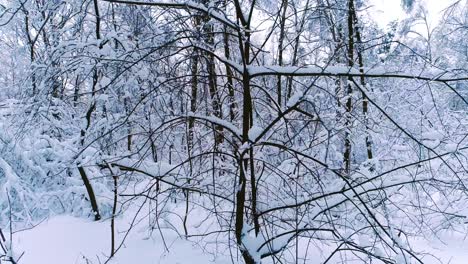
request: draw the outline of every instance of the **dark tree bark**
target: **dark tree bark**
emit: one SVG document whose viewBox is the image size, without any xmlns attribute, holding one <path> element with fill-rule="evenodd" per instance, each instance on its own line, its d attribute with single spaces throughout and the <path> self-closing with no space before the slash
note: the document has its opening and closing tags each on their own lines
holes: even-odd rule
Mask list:
<svg viewBox="0 0 468 264">
<path fill-rule="evenodd" d="M 95 221 L 97 221 L 101 219 L 101 216 L 99 212 L 97 201 L 95 196 L 94 191 L 84 168 L 85 167 L 79 166 L 78 169 L 84 184 L 86 188 L 91 205 L 94 216 Z"/>
<path fill-rule="evenodd" d="M 91 120 L 93 112 L 96 108 L 96 101 L 94 100 L 95 90 L 98 80 L 98 72 L 96 68 L 93 73 L 92 94 L 92 101 L 87 111 L 86 116 L 86 127 L 81 129 L 81 146 L 85 147 L 84 146 L 86 134 L 91 124 Z M 87 191 L 95 218 L 96 221 L 100 220 L 101 218 L 98 207 L 97 201 L 95 196 L 94 191 L 87 175 L 86 172 L 82 166 L 79 166 L 78 169 L 82 179 Z M 100 40 L 100 35 L 99 28 L 98 24 L 100 24 L 98 4 L 97 6 L 97 0 L 94 0 L 95 4 L 95 14 L 97 18 L 96 33 L 96 38 Z"/>
<path fill-rule="evenodd" d="M 222 113 L 221 102 L 219 93 L 217 85 L 217 76 L 216 69 L 214 53 L 210 52 L 205 54 L 207 64 L 208 82 L 208 86 L 211 99 L 211 104 L 214 116 L 222 119 Z M 210 18 L 209 14 L 204 14 L 202 17 L 202 32 L 205 41 L 210 47 L 214 46 L 214 36 L 213 27 L 210 23 Z M 223 131 L 223 127 L 219 125 L 215 125 L 215 144 L 217 145 L 221 144 L 224 140 Z M 203 5 L 208 6 L 208 2 L 205 0 Z"/>
<path fill-rule="evenodd" d="M 234 1 L 236 10 L 237 18 L 245 30 L 242 37 L 240 32 L 238 36 L 239 49 L 242 57 L 243 64 L 242 85 L 243 91 L 242 126 L 242 144 L 248 144 L 249 140 L 248 132 L 252 126 L 253 118 L 253 110 L 251 94 L 251 77 L 248 70 L 248 67 L 250 63 L 250 52 L 251 48 L 250 37 L 250 21 L 252 17 L 252 12 L 255 2 L 253 2 L 248 17 L 244 16 L 240 2 L 237 0 Z M 243 246 L 243 230 L 245 218 L 246 196 L 247 177 L 246 172 L 249 168 L 248 163 L 254 160 L 252 148 L 242 152 L 239 162 L 240 166 L 238 188 L 236 195 L 235 224 L 235 234 L 237 243 L 240 249 L 245 263 L 248 264 L 255 264 L 256 262 L 247 249 Z M 256 206 L 252 206 L 252 214 L 256 235 L 259 231 L 258 215 L 255 210 Z M 256 180 L 254 175 L 253 166 L 250 166 L 250 175 L 251 187 L 255 185 Z M 256 195 L 255 186 L 252 190 L 252 195 Z M 246 158 L 245 155 L 250 152 L 250 157 Z M 256 198 L 252 197 L 252 201 L 256 201 Z"/>
<path fill-rule="evenodd" d="M 345 140 L 344 163 L 344 169 L 346 174 L 349 175 L 351 168 L 351 146 L 350 131 L 351 122 L 352 102 L 352 95 L 353 91 L 351 83 L 352 83 L 352 77 L 348 77 L 348 80 L 346 93 L 347 99 L 345 107 L 346 108 L 345 135 Z M 348 59 L 348 66 L 353 67 L 354 65 L 354 22 L 353 18 L 354 10 L 354 0 L 349 0 L 348 5 L 348 54 L 347 52 Z"/>
<path fill-rule="evenodd" d="M 227 79 L 227 84 L 229 100 L 230 119 L 231 123 L 235 119 L 237 110 L 237 106 L 235 96 L 233 77 L 233 72 L 231 68 L 228 64 L 225 64 Z M 224 26 L 224 32 L 223 36 L 224 44 L 224 54 L 226 58 L 226 59 L 230 60 L 230 53 L 229 38 L 229 34 L 227 26 Z"/>
<path fill-rule="evenodd" d="M 283 44 L 285 36 L 285 30 L 286 16 L 288 4 L 288 0 L 282 0 L 282 14 L 280 20 L 280 33 L 278 43 L 278 64 L 279 66 L 283 66 L 283 51 L 284 49 Z M 278 76 L 277 85 L 277 103 L 280 107 L 282 104 L 282 89 L 281 76 Z"/>
<path fill-rule="evenodd" d="M 29 47 L 30 62 L 33 63 L 35 62 L 34 42 L 31 36 L 30 30 L 30 26 L 29 15 L 28 11 L 23 8 L 23 11 L 25 15 L 25 32 L 27 39 Z M 33 97 L 37 92 L 36 75 L 34 71 L 31 74 L 32 92 Z"/>
</svg>

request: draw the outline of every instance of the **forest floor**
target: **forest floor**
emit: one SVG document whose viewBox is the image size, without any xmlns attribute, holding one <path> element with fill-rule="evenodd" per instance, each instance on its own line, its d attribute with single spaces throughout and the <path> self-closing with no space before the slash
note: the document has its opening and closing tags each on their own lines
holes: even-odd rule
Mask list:
<svg viewBox="0 0 468 264">
<path fill-rule="evenodd" d="M 88 264 L 106 263 L 110 252 L 110 220 L 103 220 L 98 222 L 70 216 L 56 216 L 44 221 L 34 228 L 15 233 L 13 237 L 13 246 L 16 256 L 22 255 L 19 264 Z M 240 263 L 236 259 L 232 260 L 226 255 L 218 256 L 205 252 L 202 245 L 181 238 L 173 231 L 167 229 L 155 230 L 151 236 L 146 229 L 140 228 L 136 225 L 129 234 L 124 243 L 115 256 L 109 263 L 114 264 L 136 263 L 141 264 L 172 264 L 215 263 L 219 264 Z M 424 263 L 431 264 L 441 263 L 452 264 L 463 264 L 468 263 L 468 243 L 462 235 L 449 234 L 435 241 L 419 240 L 413 241 L 413 246 L 416 250 L 430 253 L 423 258 Z M 118 233 L 118 243 L 124 235 L 129 219 L 119 218 L 117 222 L 117 229 L 123 232 Z M 317 264 L 322 262 L 309 259 L 304 263 L 311 264 Z M 164 240 L 160 238 L 163 233 Z M 353 263 L 362 263 L 351 261 Z"/>
<path fill-rule="evenodd" d="M 105 263 L 110 253 L 110 220 L 95 222 L 70 216 L 56 216 L 40 224 L 32 229 L 13 234 L 13 245 L 16 256 L 23 254 L 18 264 L 90 264 Z M 178 264 L 193 263 L 230 263 L 230 260 L 216 259 L 211 255 L 204 253 L 202 248 L 184 239 L 178 237 L 176 232 L 164 231 L 164 241 L 162 241 L 159 231 L 155 230 L 151 237 L 147 231 L 141 231 L 137 228 L 129 234 L 124 243 L 115 256 L 109 263 L 116 264 L 132 263 L 145 264 L 168 263 Z M 122 228 L 123 224 L 121 219 L 118 224 L 123 232 L 119 232 L 119 243 L 126 232 L 126 228 Z M 164 248 L 166 243 L 168 249 Z"/>
</svg>

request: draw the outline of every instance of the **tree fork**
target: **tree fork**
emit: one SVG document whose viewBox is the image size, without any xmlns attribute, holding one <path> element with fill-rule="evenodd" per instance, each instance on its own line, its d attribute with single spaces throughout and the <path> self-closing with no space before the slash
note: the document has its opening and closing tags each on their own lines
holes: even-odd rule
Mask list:
<svg viewBox="0 0 468 264">
<path fill-rule="evenodd" d="M 242 36 L 240 31 L 238 37 L 239 49 L 241 53 L 244 69 L 242 75 L 243 97 L 242 122 L 242 143 L 246 145 L 249 141 L 248 133 L 252 125 L 252 104 L 250 90 L 251 77 L 248 71 L 248 67 L 250 62 L 250 21 L 255 0 L 252 4 L 249 16 L 247 20 L 243 13 L 240 2 L 238 0 L 234 0 L 236 10 L 237 18 L 245 29 L 243 36 Z M 240 169 L 238 186 L 236 186 L 237 191 L 236 196 L 235 227 L 235 232 L 236 240 L 243 257 L 245 264 L 255 264 L 257 263 L 243 244 L 243 240 L 244 215 L 246 196 L 246 185 L 247 181 L 246 174 L 246 170 L 248 167 L 248 158 L 243 159 L 247 151 L 244 151 L 239 158 L 239 165 Z M 253 159 L 252 154 L 250 159 Z"/>
</svg>

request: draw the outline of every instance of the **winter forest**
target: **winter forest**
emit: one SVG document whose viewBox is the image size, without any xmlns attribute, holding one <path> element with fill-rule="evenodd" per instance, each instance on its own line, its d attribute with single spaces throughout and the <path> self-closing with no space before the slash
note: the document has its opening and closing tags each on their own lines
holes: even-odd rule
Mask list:
<svg viewBox="0 0 468 264">
<path fill-rule="evenodd" d="M 383 263 L 392 264 L 437 263 L 468 264 L 468 113 L 468 0 L 79 0 L 0 0 L 0 263 L 11 264 L 157 264 L 217 263 L 222 264 L 268 264 Z M 400 14 L 385 22 L 386 8 L 378 12 L 375 5 L 390 1 Z M 430 2 L 444 5 L 435 13 L 429 8 Z"/>
</svg>

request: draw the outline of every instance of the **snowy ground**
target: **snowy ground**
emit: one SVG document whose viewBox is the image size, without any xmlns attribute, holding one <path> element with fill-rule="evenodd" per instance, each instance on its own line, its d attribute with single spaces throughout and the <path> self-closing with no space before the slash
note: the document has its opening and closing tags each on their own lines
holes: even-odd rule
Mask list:
<svg viewBox="0 0 468 264">
<path fill-rule="evenodd" d="M 104 263 L 109 255 L 110 241 L 110 221 L 95 222 L 69 216 L 56 216 L 42 223 L 33 229 L 22 231 L 14 234 L 13 241 L 16 256 L 24 252 L 18 264 L 65 264 Z M 222 264 L 231 263 L 231 259 L 224 257 L 215 258 L 210 254 L 205 253 L 201 247 L 191 242 L 178 238 L 176 234 L 168 231 L 164 234 L 165 242 L 169 249 L 165 250 L 164 244 L 158 232 L 149 237 L 147 233 L 136 228 L 128 237 L 125 243 L 110 263 L 117 264 L 135 263 L 142 264 L 154 264 L 158 263 L 171 264 L 216 263 Z M 444 242 L 440 241 L 427 242 L 422 240 L 414 241 L 414 246 L 419 250 L 429 252 L 444 263 L 457 264 L 463 264 L 468 263 L 468 243 L 462 236 L 450 234 L 443 238 Z M 423 259 L 428 264 L 441 263 L 433 257 L 428 256 Z M 123 219 L 119 219 L 119 225 L 123 227 Z M 118 236 L 122 237 L 125 233 L 121 232 Z M 316 264 L 313 262 L 307 261 L 307 263 Z"/>
<path fill-rule="evenodd" d="M 58 216 L 42 223 L 33 229 L 20 232 L 15 234 L 13 239 L 15 256 L 25 252 L 18 264 L 61 264 L 104 263 L 108 258 L 110 247 L 110 221 L 94 222 L 69 216 Z M 155 235 L 150 238 L 143 232 L 137 230 L 129 235 L 125 243 L 110 263 L 134 263 L 145 264 L 168 263 L 180 264 L 189 263 L 230 263 L 225 260 L 219 259 L 214 260 L 212 255 L 204 254 L 202 249 L 185 240 L 179 238 L 174 234 L 165 234 L 164 239 L 170 251 L 165 250 L 164 244 L 161 240 L 159 235 Z M 120 238 L 125 234 L 121 233 Z"/>
</svg>

